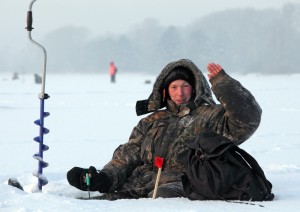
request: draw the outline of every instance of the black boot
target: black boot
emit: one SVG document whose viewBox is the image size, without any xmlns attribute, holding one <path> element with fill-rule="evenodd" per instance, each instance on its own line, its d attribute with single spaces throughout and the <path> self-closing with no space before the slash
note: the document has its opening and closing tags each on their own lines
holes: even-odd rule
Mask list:
<svg viewBox="0 0 300 212">
<path fill-rule="evenodd" d="M 23 188 L 20 183 L 19 183 L 17 179 L 11 178 L 8 180 L 8 185 L 10 185 L 17 188 L 21 190 L 23 190 Z"/>
</svg>

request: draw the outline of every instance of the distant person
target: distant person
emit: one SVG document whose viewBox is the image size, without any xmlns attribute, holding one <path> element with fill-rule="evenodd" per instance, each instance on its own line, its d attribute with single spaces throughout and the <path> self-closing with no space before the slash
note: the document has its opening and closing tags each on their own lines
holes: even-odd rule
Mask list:
<svg viewBox="0 0 300 212">
<path fill-rule="evenodd" d="M 115 62 L 110 62 L 109 71 L 110 76 L 111 80 L 111 83 L 115 83 L 116 82 L 116 78 L 117 68 L 115 64 L 113 63 Z"/>
<path fill-rule="evenodd" d="M 34 74 L 34 80 L 36 84 L 41 84 L 42 82 L 42 77 L 37 74 Z"/>
<path fill-rule="evenodd" d="M 14 72 L 13 75 L 12 80 L 18 80 L 19 78 L 19 76 L 17 72 Z"/>
<path fill-rule="evenodd" d="M 157 156 L 165 158 L 156 197 L 166 198 L 179 197 L 186 197 L 181 179 L 185 171 L 184 165 L 178 162 L 177 157 L 185 148 L 184 142 L 189 140 L 201 132 L 212 131 L 227 138 L 235 145 L 239 145 L 249 138 L 256 130 L 260 123 L 262 110 L 251 93 L 236 80 L 229 76 L 219 64 L 208 63 L 208 77 L 212 87 L 211 89 L 204 75 L 192 61 L 185 59 L 170 63 L 163 69 L 153 85 L 153 90 L 148 99 L 137 102 L 136 109 L 137 115 L 151 114 L 141 119 L 131 132 L 128 142 L 119 146 L 114 152 L 111 160 L 99 171 L 94 167 L 86 168 L 74 167 L 66 174 L 69 184 L 83 191 L 98 191 L 104 194 L 98 198 L 112 200 L 130 198 L 147 198 L 152 197 L 157 173 L 157 169 L 154 165 L 155 157 Z M 211 90 L 220 102 L 217 105 L 213 99 Z M 90 188 L 86 183 L 86 173 L 90 178 Z M 102 160 L 100 156 L 95 160 Z"/>
</svg>

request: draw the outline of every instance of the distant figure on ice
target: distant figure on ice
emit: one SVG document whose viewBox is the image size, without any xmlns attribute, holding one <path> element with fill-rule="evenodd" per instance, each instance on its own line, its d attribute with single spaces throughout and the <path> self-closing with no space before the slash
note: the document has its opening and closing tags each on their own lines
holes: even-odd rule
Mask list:
<svg viewBox="0 0 300 212">
<path fill-rule="evenodd" d="M 116 78 L 117 68 L 114 63 L 115 62 L 110 62 L 109 71 L 109 72 L 111 79 L 111 83 L 115 83 L 116 82 Z"/>
<path fill-rule="evenodd" d="M 42 77 L 37 74 L 34 74 L 34 80 L 36 84 L 41 84 L 42 82 Z"/>
<path fill-rule="evenodd" d="M 148 99 L 137 102 L 136 109 L 137 115 L 151 114 L 141 119 L 133 129 L 127 143 L 120 145 L 114 152 L 111 160 L 101 170 L 97 170 L 93 165 L 88 168 L 73 167 L 67 174 L 69 184 L 83 191 L 98 191 L 104 194 L 98 198 L 109 200 L 152 197 L 154 189 L 156 176 L 158 170 L 154 163 L 156 155 L 165 159 L 162 169 L 156 197 L 166 198 L 179 197 L 187 197 L 181 179 L 186 170 L 185 166 L 177 160 L 178 155 L 186 148 L 184 144 L 202 132 L 211 131 L 228 139 L 235 145 L 239 145 L 248 139 L 256 130 L 260 123 L 262 110 L 251 93 L 236 80 L 229 76 L 219 64 L 209 63 L 207 67 L 209 80 L 212 86 L 211 90 L 205 77 L 198 67 L 191 61 L 187 59 L 183 59 L 168 64 L 161 72 L 154 83 L 152 92 Z M 220 102 L 216 104 L 212 95 L 212 91 Z M 86 181 L 86 175 L 91 179 L 89 188 Z M 102 160 L 100 155 L 98 160 Z"/>
<path fill-rule="evenodd" d="M 17 72 L 14 72 L 13 75 L 12 80 L 18 80 L 19 78 L 19 76 Z"/>
</svg>

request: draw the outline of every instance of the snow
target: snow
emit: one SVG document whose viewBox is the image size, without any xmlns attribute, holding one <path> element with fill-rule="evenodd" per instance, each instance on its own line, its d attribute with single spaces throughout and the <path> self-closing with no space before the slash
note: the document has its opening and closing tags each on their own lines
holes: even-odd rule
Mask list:
<svg viewBox="0 0 300 212">
<path fill-rule="evenodd" d="M 152 88 L 152 84 L 145 84 L 146 79 L 154 82 L 156 76 L 151 76 L 139 74 L 133 75 L 118 74 L 116 84 L 111 84 L 108 75 L 86 74 L 67 74 L 61 75 L 47 74 L 46 91 L 51 97 L 45 101 L 45 111 L 50 112 L 50 116 L 45 119 L 45 127 L 49 129 L 50 133 L 44 136 L 44 144 L 49 145 L 49 150 L 44 152 L 44 159 L 50 165 L 42 171 L 49 182 L 41 192 L 33 193 L 38 179 L 31 174 L 37 171 L 37 161 L 32 157 L 38 150 L 38 143 L 32 140 L 39 134 L 39 128 L 33 122 L 39 118 L 39 103 L 38 95 L 41 89 L 41 85 L 35 84 L 33 75 L 27 74 L 21 74 L 19 80 L 12 80 L 12 73 L 0 73 L 0 80 L 0 144 L 1 166 L 0 181 L 0 211 L 7 211 L 146 211 L 274 211 L 300 211 L 300 145 L 299 141 L 300 133 L 299 125 L 300 115 L 300 75 L 281 75 L 265 76 L 254 74 L 244 76 L 232 75 L 250 90 L 260 104 L 263 110 L 262 122 L 259 128 L 252 137 L 241 146 L 258 160 L 264 170 L 267 177 L 273 184 L 273 191 L 276 196 L 275 202 L 257 202 L 253 205 L 219 201 L 191 201 L 185 198 L 167 199 L 157 199 L 121 200 L 113 201 L 97 200 L 83 201 L 74 197 L 87 197 L 89 193 L 78 190 L 68 185 L 66 178 L 66 172 L 74 166 L 87 167 L 93 165 L 100 169 L 109 161 L 115 148 L 122 143 L 126 143 L 132 129 L 140 119 L 135 113 L 135 102 L 148 97 Z M 17 178 L 24 188 L 25 192 L 7 185 L 8 178 Z M 91 195 L 98 195 L 96 191 Z"/>
</svg>

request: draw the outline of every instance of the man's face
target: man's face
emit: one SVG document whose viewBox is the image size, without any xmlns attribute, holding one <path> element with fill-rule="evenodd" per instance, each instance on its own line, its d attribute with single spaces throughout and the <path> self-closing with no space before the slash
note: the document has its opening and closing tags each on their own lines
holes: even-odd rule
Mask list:
<svg viewBox="0 0 300 212">
<path fill-rule="evenodd" d="M 174 81 L 169 85 L 168 90 L 171 100 L 175 102 L 176 105 L 180 105 L 187 102 L 191 99 L 192 91 L 192 87 L 187 81 L 179 79 Z"/>
</svg>

